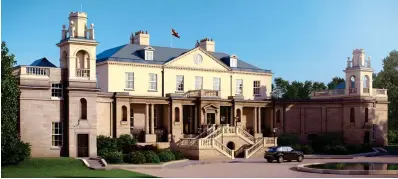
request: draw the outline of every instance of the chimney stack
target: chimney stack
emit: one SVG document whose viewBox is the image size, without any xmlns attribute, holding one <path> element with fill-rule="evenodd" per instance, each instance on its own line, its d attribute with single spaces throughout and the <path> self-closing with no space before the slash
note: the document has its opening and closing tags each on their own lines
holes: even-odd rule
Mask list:
<svg viewBox="0 0 398 179">
<path fill-rule="evenodd" d="M 148 32 L 146 30 L 145 32 L 141 30 L 136 32 L 132 34 L 131 35 L 130 40 L 130 44 L 146 45 L 149 46 L 150 36 Z"/>
<path fill-rule="evenodd" d="M 212 39 L 206 38 L 202 39 L 198 42 L 197 40 L 195 47 L 198 47 L 199 46 L 205 50 L 211 52 L 215 52 L 215 43 Z"/>
</svg>

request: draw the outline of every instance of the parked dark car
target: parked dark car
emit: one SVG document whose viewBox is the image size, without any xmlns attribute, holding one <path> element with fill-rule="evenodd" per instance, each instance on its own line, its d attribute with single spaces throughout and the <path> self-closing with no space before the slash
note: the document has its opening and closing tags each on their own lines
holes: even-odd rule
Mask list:
<svg viewBox="0 0 398 179">
<path fill-rule="evenodd" d="M 303 152 L 295 150 L 288 146 L 277 146 L 275 147 L 271 147 L 265 152 L 264 157 L 267 161 L 271 163 L 274 160 L 278 160 L 276 161 L 280 163 L 283 162 L 285 160 L 289 161 L 296 160 L 299 162 L 302 162 L 304 158 L 304 156 Z"/>
</svg>

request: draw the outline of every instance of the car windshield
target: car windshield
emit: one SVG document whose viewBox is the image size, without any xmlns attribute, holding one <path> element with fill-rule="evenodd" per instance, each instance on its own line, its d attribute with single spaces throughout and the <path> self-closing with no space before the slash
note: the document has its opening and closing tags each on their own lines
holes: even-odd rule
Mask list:
<svg viewBox="0 0 398 179">
<path fill-rule="evenodd" d="M 272 147 L 268 149 L 268 152 L 276 152 L 277 151 L 277 147 Z"/>
</svg>

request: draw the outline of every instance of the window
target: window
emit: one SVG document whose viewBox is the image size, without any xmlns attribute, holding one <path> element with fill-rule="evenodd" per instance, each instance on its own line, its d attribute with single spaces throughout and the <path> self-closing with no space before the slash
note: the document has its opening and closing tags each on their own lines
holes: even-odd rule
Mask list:
<svg viewBox="0 0 398 179">
<path fill-rule="evenodd" d="M 134 115 L 133 104 L 130 104 L 130 128 L 134 128 Z"/>
<path fill-rule="evenodd" d="M 368 122 L 368 108 L 365 108 L 365 123 Z"/>
<path fill-rule="evenodd" d="M 230 67 L 237 67 L 237 59 L 235 58 L 230 58 Z"/>
<path fill-rule="evenodd" d="M 87 119 L 87 103 L 86 99 L 82 98 L 80 100 L 80 119 Z"/>
<path fill-rule="evenodd" d="M 124 87 L 127 89 L 134 89 L 134 72 L 126 72 L 125 75 L 126 86 Z"/>
<path fill-rule="evenodd" d="M 238 95 L 242 95 L 243 91 L 243 80 L 241 79 L 237 79 L 236 82 L 236 94 Z"/>
<path fill-rule="evenodd" d="M 180 122 L 180 112 L 178 111 L 180 111 L 178 107 L 176 107 L 175 110 L 175 122 Z"/>
<path fill-rule="evenodd" d="M 145 51 L 145 60 L 153 60 L 153 51 Z"/>
<path fill-rule="evenodd" d="M 149 73 L 149 90 L 154 91 L 158 90 L 157 89 L 157 74 L 151 73 Z"/>
<path fill-rule="evenodd" d="M 61 83 L 53 83 L 52 86 L 52 90 L 51 88 L 52 93 L 52 97 L 56 97 L 61 98 L 63 97 L 63 84 Z"/>
<path fill-rule="evenodd" d="M 355 123 L 355 110 L 356 109 L 352 108 L 350 110 L 350 121 L 351 123 Z"/>
<path fill-rule="evenodd" d="M 276 113 L 276 123 L 279 124 L 281 123 L 281 117 L 280 110 L 277 110 Z"/>
<path fill-rule="evenodd" d="M 203 77 L 196 76 L 195 79 L 195 88 L 196 90 L 201 89 L 203 89 Z"/>
<path fill-rule="evenodd" d="M 254 81 L 253 84 L 253 95 L 260 95 L 260 81 Z"/>
<path fill-rule="evenodd" d="M 181 92 L 185 91 L 184 90 L 184 76 L 180 75 L 177 75 L 176 78 L 176 91 Z"/>
<path fill-rule="evenodd" d="M 63 127 L 62 122 L 52 122 L 52 147 L 62 147 L 63 141 Z"/>
<path fill-rule="evenodd" d="M 127 107 L 126 106 L 122 106 L 122 121 L 127 121 Z"/>
<path fill-rule="evenodd" d="M 215 77 L 213 77 L 213 90 L 216 90 L 220 91 L 221 89 L 221 78 Z"/>
<path fill-rule="evenodd" d="M 350 88 L 355 88 L 356 84 L 355 86 L 355 76 L 351 76 L 350 81 L 351 79 L 351 83 Z"/>
<path fill-rule="evenodd" d="M 237 119 L 236 120 L 237 122 L 241 122 L 241 110 L 239 109 L 237 109 L 237 113 L 236 117 Z"/>
</svg>

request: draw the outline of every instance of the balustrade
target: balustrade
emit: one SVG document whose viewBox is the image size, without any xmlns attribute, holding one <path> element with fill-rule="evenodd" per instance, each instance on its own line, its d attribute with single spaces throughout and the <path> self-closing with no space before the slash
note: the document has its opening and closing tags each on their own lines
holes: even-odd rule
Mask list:
<svg viewBox="0 0 398 179">
<path fill-rule="evenodd" d="M 208 90 L 203 89 L 199 90 L 191 90 L 185 93 L 185 97 L 189 98 L 190 97 L 220 97 L 220 91 L 214 90 Z"/>
<path fill-rule="evenodd" d="M 37 67 L 25 67 L 26 69 L 26 74 L 30 75 L 43 76 L 49 76 L 49 68 Z"/>
<path fill-rule="evenodd" d="M 90 70 L 88 69 L 76 69 L 76 76 L 79 77 L 90 77 Z"/>
</svg>

